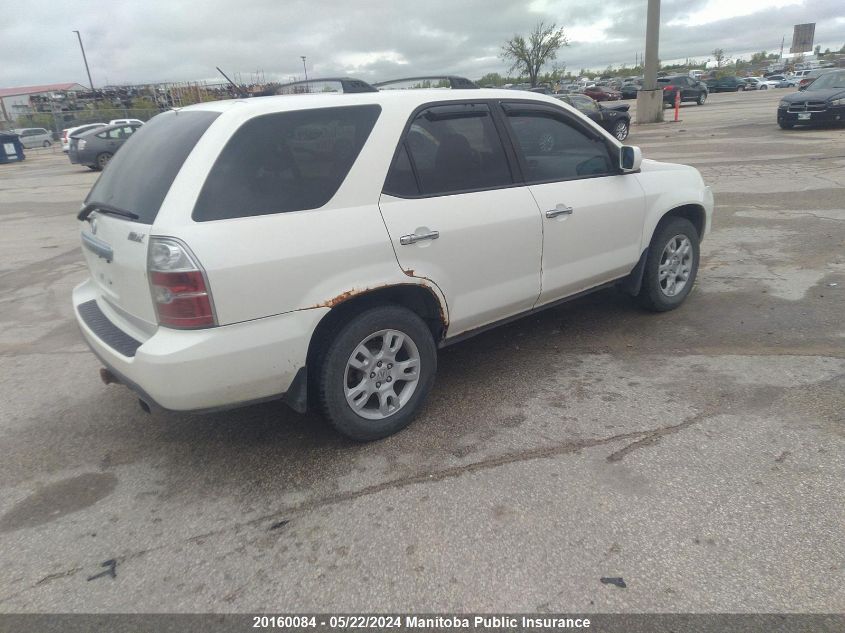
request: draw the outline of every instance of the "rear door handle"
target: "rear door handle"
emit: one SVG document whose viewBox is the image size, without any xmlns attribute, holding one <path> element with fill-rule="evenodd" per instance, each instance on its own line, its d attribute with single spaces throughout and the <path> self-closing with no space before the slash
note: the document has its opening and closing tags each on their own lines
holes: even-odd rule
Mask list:
<svg viewBox="0 0 845 633">
<path fill-rule="evenodd" d="M 572 215 L 574 211 L 573 208 L 562 204 L 558 204 L 555 209 L 546 210 L 545 214 L 547 218 L 553 218 L 562 215 Z"/>
<path fill-rule="evenodd" d="M 405 235 L 400 237 L 400 245 L 408 245 L 425 240 L 434 240 L 439 238 L 439 231 L 433 230 L 425 233 Z"/>
</svg>

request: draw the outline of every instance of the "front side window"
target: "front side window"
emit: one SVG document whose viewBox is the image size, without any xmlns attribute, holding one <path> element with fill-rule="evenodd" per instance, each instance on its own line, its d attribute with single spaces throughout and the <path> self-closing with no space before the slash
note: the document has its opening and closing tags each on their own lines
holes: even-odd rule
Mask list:
<svg viewBox="0 0 845 633">
<path fill-rule="evenodd" d="M 572 103 L 576 108 L 582 112 L 586 113 L 597 112 L 598 108 L 596 102 L 591 99 L 584 97 L 572 97 Z"/>
<path fill-rule="evenodd" d="M 615 172 L 607 145 L 599 138 L 590 135 L 551 111 L 508 108 L 507 119 L 515 137 L 517 148 L 521 153 L 526 181 L 535 183 L 602 176 Z"/>
<path fill-rule="evenodd" d="M 501 141 L 488 107 L 485 104 L 454 104 L 429 108 L 415 116 L 403 144 L 404 150 L 401 150 L 386 184 L 386 192 L 393 182 L 398 182 L 403 174 L 394 174 L 393 172 L 412 166 L 420 195 L 441 195 L 459 191 L 471 191 L 506 186 L 514 183 Z M 406 163 L 401 155 L 401 151 L 407 151 L 411 159 Z M 405 177 L 405 186 L 408 186 L 407 175 Z"/>
<path fill-rule="evenodd" d="M 258 116 L 244 123 L 226 144 L 211 170 L 200 193 L 192 215 L 194 221 L 205 221 L 307 210 L 322 207 L 334 196 L 357 158 L 381 111 L 378 105 L 353 106 L 300 110 Z"/>
</svg>

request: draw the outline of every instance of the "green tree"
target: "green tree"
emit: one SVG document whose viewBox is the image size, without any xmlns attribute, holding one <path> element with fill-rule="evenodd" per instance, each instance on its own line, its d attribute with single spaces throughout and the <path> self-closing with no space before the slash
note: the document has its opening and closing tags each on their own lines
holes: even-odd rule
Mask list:
<svg viewBox="0 0 845 633">
<path fill-rule="evenodd" d="M 477 84 L 483 87 L 489 85 L 498 86 L 502 86 L 506 82 L 504 78 L 498 73 L 489 73 L 481 77 L 477 82 Z"/>
<path fill-rule="evenodd" d="M 760 63 L 766 61 L 768 54 L 765 50 L 752 54 L 750 62 L 754 64 Z"/>
<path fill-rule="evenodd" d="M 541 20 L 535 26 L 529 34 L 527 40 L 524 36 L 516 34 L 502 46 L 500 55 L 503 60 L 511 64 L 508 72 L 518 71 L 520 75 L 527 75 L 532 87 L 536 87 L 539 74 L 545 64 L 556 59 L 557 53 L 560 48 L 569 44 L 562 28 L 558 29 L 555 24 L 547 25 Z"/>
</svg>

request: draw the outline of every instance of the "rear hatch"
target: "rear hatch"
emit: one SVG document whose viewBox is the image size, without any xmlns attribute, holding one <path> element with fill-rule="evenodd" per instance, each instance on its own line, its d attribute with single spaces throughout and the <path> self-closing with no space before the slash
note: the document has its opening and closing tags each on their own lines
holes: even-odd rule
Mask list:
<svg viewBox="0 0 845 633">
<path fill-rule="evenodd" d="M 78 217 L 84 221 L 81 235 L 84 255 L 93 280 L 98 288 L 98 306 L 117 326 L 142 340 L 148 338 L 156 329 L 156 318 L 147 275 L 147 250 L 152 227 L 165 196 L 188 155 L 219 113 L 204 111 L 170 111 L 157 116 L 134 133 L 109 163 L 87 197 Z"/>
</svg>

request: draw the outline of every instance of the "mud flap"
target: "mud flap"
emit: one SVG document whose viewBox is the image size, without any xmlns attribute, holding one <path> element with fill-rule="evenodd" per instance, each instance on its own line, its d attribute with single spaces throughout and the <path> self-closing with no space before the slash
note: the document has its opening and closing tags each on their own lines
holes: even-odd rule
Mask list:
<svg viewBox="0 0 845 633">
<path fill-rule="evenodd" d="M 645 266 L 649 249 L 647 247 L 641 255 L 637 264 L 628 276 L 621 281 L 620 285 L 621 289 L 632 296 L 637 296 L 641 289 Z"/>
<path fill-rule="evenodd" d="M 299 368 L 284 397 L 285 403 L 295 411 L 302 414 L 306 413 L 308 408 L 307 387 L 307 368 L 303 366 Z"/>
</svg>

